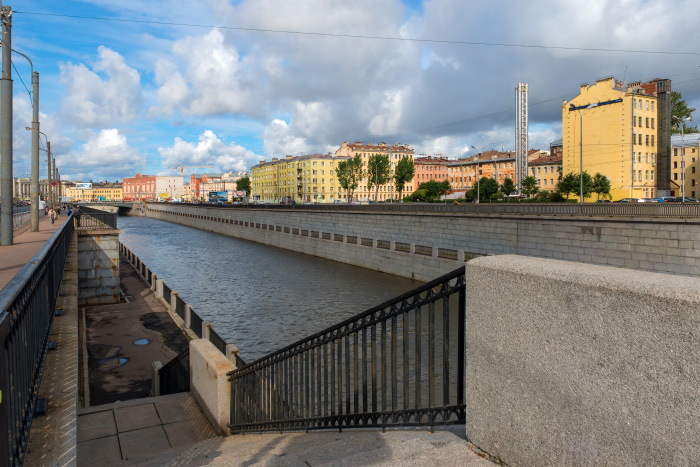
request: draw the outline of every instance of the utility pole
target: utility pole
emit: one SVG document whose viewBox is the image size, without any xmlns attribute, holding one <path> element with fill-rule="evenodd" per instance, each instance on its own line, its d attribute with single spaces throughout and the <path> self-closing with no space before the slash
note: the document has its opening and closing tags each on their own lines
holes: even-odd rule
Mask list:
<svg viewBox="0 0 700 467">
<path fill-rule="evenodd" d="M 52 203 L 51 199 L 52 187 L 52 171 L 51 154 L 51 150 L 50 141 L 47 141 L 47 160 L 48 164 L 47 177 L 48 178 L 47 183 L 46 206 L 51 207 Z"/>
<path fill-rule="evenodd" d="M 10 6 L 2 4 L 0 0 L 0 21 L 2 25 L 2 76 L 0 80 L 0 169 L 1 173 L 0 182 L 0 195 L 2 199 L 0 203 L 0 246 L 8 246 L 13 244 L 13 209 L 12 205 L 13 197 L 13 163 L 12 118 L 13 92 L 11 70 L 11 22 L 12 10 Z"/>
<path fill-rule="evenodd" d="M 32 76 L 33 92 L 33 110 L 32 133 L 32 169 L 31 192 L 31 231 L 35 232 L 39 232 L 39 133 L 40 129 L 39 118 L 39 72 L 34 72 Z"/>
<path fill-rule="evenodd" d="M 53 158 L 53 183 L 57 183 L 57 171 L 56 167 L 55 158 Z M 52 195 L 53 197 L 52 202 L 52 206 L 56 206 L 57 204 L 57 197 L 52 186 Z"/>
</svg>

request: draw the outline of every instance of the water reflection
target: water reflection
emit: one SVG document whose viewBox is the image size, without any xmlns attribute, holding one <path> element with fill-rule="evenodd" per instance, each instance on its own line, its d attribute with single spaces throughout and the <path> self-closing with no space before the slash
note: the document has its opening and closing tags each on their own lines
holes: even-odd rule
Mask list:
<svg viewBox="0 0 700 467">
<path fill-rule="evenodd" d="M 253 360 L 416 287 L 420 282 L 273 247 L 157 220 L 138 217 L 119 217 L 120 240 L 128 247 L 206 320 L 212 322 L 218 333 L 227 341 L 237 345 L 246 361 Z"/>
</svg>

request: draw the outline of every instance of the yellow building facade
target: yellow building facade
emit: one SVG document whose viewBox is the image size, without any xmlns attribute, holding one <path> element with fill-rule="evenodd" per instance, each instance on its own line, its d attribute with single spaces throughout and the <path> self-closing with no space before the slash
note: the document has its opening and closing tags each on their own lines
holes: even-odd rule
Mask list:
<svg viewBox="0 0 700 467">
<path fill-rule="evenodd" d="M 672 135 L 672 153 L 671 176 L 671 195 L 678 197 L 684 196 L 697 199 L 700 195 L 700 134 L 677 135 Z M 685 182 L 685 188 L 683 191 L 683 179 Z"/>
<path fill-rule="evenodd" d="M 398 193 L 395 189 L 393 179 L 395 168 L 398 163 L 402 158 L 407 157 L 413 160 L 414 156 L 414 150 L 403 144 L 390 145 L 384 142 L 377 144 L 367 144 L 359 142 L 351 143 L 343 142 L 341 146 L 335 153 L 336 156 L 349 158 L 353 158 L 358 154 L 361 156 L 363 165 L 363 173 L 367 174 L 367 166 L 369 158 L 374 155 L 388 155 L 390 163 L 390 181 L 386 184 L 380 185 L 378 193 L 378 201 L 384 201 L 391 199 L 398 199 Z M 367 177 L 365 175 L 360 181 L 357 189 L 354 193 L 354 199 L 361 201 L 374 200 L 375 188 L 368 189 Z M 402 195 L 412 194 L 415 189 L 414 179 L 405 183 Z"/>
<path fill-rule="evenodd" d="M 345 192 L 338 183 L 335 170 L 339 162 L 348 158 L 329 155 L 314 154 L 301 156 L 287 156 L 283 159 L 274 158 L 269 162 L 262 162 L 251 169 L 251 199 L 261 202 L 270 203 L 276 203 L 288 201 L 302 202 L 331 203 L 337 200 L 344 200 Z"/>
<path fill-rule="evenodd" d="M 91 189 L 76 189 L 75 185 L 67 186 L 67 196 L 71 198 L 72 201 L 85 201 L 89 202 L 106 201 L 123 201 L 123 189 L 121 184 L 98 185 L 93 184 Z"/>
<path fill-rule="evenodd" d="M 582 84 L 579 95 L 569 101 L 564 101 L 562 107 L 563 147 L 562 170 L 564 175 L 570 172 L 579 173 L 581 165 L 592 176 L 599 172 L 608 177 L 611 183 L 611 195 L 613 200 L 630 197 L 647 198 L 664 195 L 668 192 L 670 179 L 670 80 L 656 80 L 646 83 L 630 83 L 627 87 L 612 77 L 599 79 L 594 85 Z"/>
</svg>

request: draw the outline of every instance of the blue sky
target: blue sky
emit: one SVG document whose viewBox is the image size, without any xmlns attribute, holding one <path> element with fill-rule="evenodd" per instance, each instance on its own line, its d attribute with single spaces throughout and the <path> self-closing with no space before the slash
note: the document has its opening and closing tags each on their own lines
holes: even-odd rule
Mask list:
<svg viewBox="0 0 700 467">
<path fill-rule="evenodd" d="M 244 170 L 266 158 L 335 150 L 343 141 L 406 142 L 419 153 L 457 157 L 473 153 L 470 147 L 514 148 L 514 88 L 519 80 L 530 83 L 530 147 L 547 149 L 549 142 L 561 136 L 561 100 L 575 96 L 580 83 L 611 75 L 629 81 L 667 76 L 693 107 L 700 108 L 700 6 L 696 1 L 550 1 L 473 3 L 460 0 L 359 0 L 352 2 L 336 0 L 207 0 L 195 2 L 115 0 L 54 2 L 27 0 L 13 3 L 13 48 L 29 55 L 40 74 L 41 129 L 49 138 L 63 178 L 90 180 L 114 180 L 137 173 L 174 174 L 172 167 L 214 165 L 215 171 Z M 20 78 L 31 87 L 30 71 L 24 58 L 14 56 L 14 175 L 23 177 L 29 170 L 30 135 L 23 127 L 32 124 L 29 99 Z M 339 37 L 345 35 L 624 50 L 690 52 L 696 55 L 659 54 L 511 47 Z M 258 30 L 321 33 L 337 36 L 263 32 Z"/>
</svg>

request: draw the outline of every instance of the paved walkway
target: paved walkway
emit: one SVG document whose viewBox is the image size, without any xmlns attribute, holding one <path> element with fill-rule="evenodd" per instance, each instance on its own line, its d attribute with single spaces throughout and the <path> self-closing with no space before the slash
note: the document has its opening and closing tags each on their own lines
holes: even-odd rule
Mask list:
<svg viewBox="0 0 700 467">
<path fill-rule="evenodd" d="M 161 361 L 164 365 L 189 347 L 188 341 L 183 332 L 173 321 L 169 313 L 128 262 L 120 260 L 120 288 L 130 302 L 110 305 L 90 306 L 83 309 L 86 326 L 86 342 L 89 389 L 85 406 L 104 404 L 147 397 L 151 390 L 151 370 L 153 361 Z"/>
<path fill-rule="evenodd" d="M 95 406 L 78 410 L 78 466 L 90 466 L 136 460 L 186 445 L 216 437 L 216 434 L 205 419 L 198 406 L 188 392 L 171 395 L 140 399 L 99 406 Z"/>
<path fill-rule="evenodd" d="M 31 232 L 31 226 L 26 226 L 14 232 L 13 239 L 13 245 L 7 246 L 0 246 L 0 290 L 2 290 L 45 244 L 61 225 L 67 221 L 68 215 L 62 214 L 58 219 L 55 224 L 52 225 L 48 216 L 40 215 L 39 232 Z"/>
</svg>

